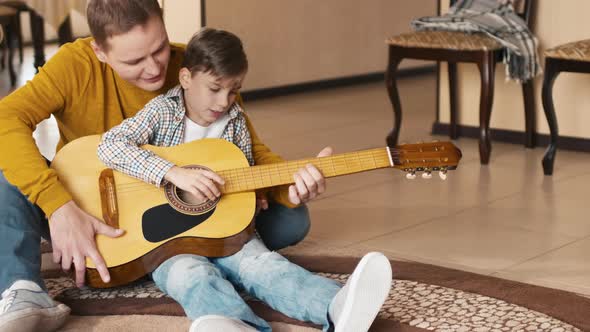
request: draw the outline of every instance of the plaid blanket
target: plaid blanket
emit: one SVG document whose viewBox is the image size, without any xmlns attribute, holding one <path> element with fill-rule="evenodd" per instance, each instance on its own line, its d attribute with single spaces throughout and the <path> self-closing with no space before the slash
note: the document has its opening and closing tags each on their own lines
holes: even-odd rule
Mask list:
<svg viewBox="0 0 590 332">
<path fill-rule="evenodd" d="M 458 0 L 450 9 L 448 14 L 438 17 L 425 17 L 414 20 L 411 26 L 416 30 L 434 30 L 457 31 L 469 33 L 484 33 L 493 38 L 506 48 L 503 60 L 505 64 L 508 78 L 520 82 L 528 81 L 542 72 L 537 52 L 538 45 L 537 40 L 528 28 L 523 19 L 516 14 L 511 1 L 503 0 Z"/>
</svg>

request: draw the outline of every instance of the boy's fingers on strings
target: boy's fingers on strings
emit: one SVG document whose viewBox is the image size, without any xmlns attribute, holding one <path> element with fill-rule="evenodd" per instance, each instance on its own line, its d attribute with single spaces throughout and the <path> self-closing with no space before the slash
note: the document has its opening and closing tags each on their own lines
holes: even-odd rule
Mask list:
<svg viewBox="0 0 590 332">
<path fill-rule="evenodd" d="M 222 185 L 226 182 L 216 173 L 211 171 L 205 170 L 201 170 L 201 174 L 221 185 Z"/>
<path fill-rule="evenodd" d="M 307 166 L 306 164 L 306 169 L 309 174 L 313 179 L 316 192 L 322 194 L 325 190 L 325 179 L 321 172 L 313 165 L 312 164 L 308 164 Z"/>
<path fill-rule="evenodd" d="M 290 185 L 289 188 L 289 194 L 290 202 L 293 204 L 297 205 L 301 203 L 301 200 L 299 196 L 296 188 L 295 185 Z"/>
<path fill-rule="evenodd" d="M 215 185 L 209 180 L 204 181 L 206 182 L 200 181 L 194 184 L 194 188 L 195 187 L 200 199 L 203 200 L 209 199 L 210 200 L 215 200 L 217 196 L 215 192 L 216 191 L 218 192 L 217 187 L 216 189 Z"/>
<path fill-rule="evenodd" d="M 209 178 L 204 175 L 202 175 L 199 179 L 198 188 L 207 196 L 212 200 L 220 196 L 220 192 L 217 186 L 213 181 L 215 180 L 210 178 Z"/>
<path fill-rule="evenodd" d="M 300 173 L 301 172 L 299 172 L 294 175 L 295 181 L 295 187 L 297 194 L 301 201 L 305 202 L 309 197 L 309 192 L 307 187 L 305 181 Z"/>
</svg>

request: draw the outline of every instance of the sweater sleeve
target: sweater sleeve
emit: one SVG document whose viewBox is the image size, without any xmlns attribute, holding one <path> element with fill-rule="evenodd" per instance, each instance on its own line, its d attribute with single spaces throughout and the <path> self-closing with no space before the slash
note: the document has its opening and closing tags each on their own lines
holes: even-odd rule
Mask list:
<svg viewBox="0 0 590 332">
<path fill-rule="evenodd" d="M 55 210 L 73 198 L 59 181 L 56 172 L 49 167 L 38 149 L 32 134 L 38 124 L 52 115 L 63 111 L 70 98 L 80 95 L 89 79 L 88 60 L 66 45 L 59 50 L 40 70 L 35 76 L 22 87 L 0 100 L 0 167 L 6 179 L 15 186 L 33 203 L 39 205 L 48 218 Z"/>
</svg>

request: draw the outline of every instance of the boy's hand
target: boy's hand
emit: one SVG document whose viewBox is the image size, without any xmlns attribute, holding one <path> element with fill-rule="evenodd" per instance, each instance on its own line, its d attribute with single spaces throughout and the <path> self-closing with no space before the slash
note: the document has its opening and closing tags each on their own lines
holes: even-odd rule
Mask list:
<svg viewBox="0 0 590 332">
<path fill-rule="evenodd" d="M 315 166 L 309 164 L 304 168 L 299 169 L 294 175 L 295 184 L 290 186 L 289 187 L 289 199 L 291 203 L 296 205 L 308 202 L 316 197 L 325 191 L 325 178 Z M 333 152 L 331 147 L 325 147 L 316 157 L 323 157 L 330 156 Z"/>
<path fill-rule="evenodd" d="M 104 283 L 110 282 L 110 276 L 103 258 L 96 248 L 95 235 L 102 234 L 111 237 L 119 237 L 125 232 L 120 229 L 116 229 L 107 225 L 80 209 L 74 201 L 69 201 L 54 212 L 49 218 L 49 226 L 51 239 L 53 250 L 53 259 L 56 264 L 61 262 L 62 270 L 68 271 L 74 263 L 76 283 L 78 287 L 84 286 L 85 272 L 85 258 L 88 257 L 93 261 Z"/>
<path fill-rule="evenodd" d="M 214 200 L 222 194 L 216 185 L 224 185 L 224 180 L 217 174 L 211 171 L 198 169 L 190 169 L 174 166 L 166 174 L 164 178 L 174 184 L 179 188 L 189 193 L 199 202 L 203 202 L 207 200 Z"/>
</svg>

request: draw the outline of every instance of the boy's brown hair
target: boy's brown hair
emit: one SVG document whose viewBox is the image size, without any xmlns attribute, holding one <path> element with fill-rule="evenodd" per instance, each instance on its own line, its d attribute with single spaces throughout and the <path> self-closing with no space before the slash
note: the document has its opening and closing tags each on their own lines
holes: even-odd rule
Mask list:
<svg viewBox="0 0 590 332">
<path fill-rule="evenodd" d="M 150 18 L 155 17 L 162 19 L 162 11 L 157 0 L 90 0 L 87 7 L 87 16 L 89 28 L 96 43 L 104 49 L 108 50 L 107 38 L 127 32 L 137 26 L 146 24 Z"/>
<path fill-rule="evenodd" d="M 190 70 L 192 74 L 199 71 L 212 74 L 221 77 L 235 77 L 245 72 L 248 68 L 248 62 L 241 40 L 235 35 L 227 31 L 210 28 L 203 28 L 193 36 L 187 45 L 182 66 Z"/>
</svg>

